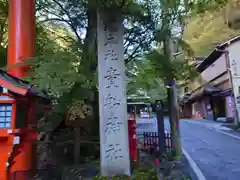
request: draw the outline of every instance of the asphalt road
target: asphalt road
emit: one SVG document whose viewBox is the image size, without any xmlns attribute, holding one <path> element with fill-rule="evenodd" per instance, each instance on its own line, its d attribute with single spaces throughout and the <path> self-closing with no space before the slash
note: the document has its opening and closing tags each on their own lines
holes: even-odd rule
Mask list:
<svg viewBox="0 0 240 180">
<path fill-rule="evenodd" d="M 183 148 L 186 150 L 205 176 L 207 180 L 240 180 L 240 133 L 233 136 L 239 136 L 239 139 L 223 134 L 220 130 L 216 128 L 218 124 L 207 121 L 190 121 L 182 120 L 180 124 L 181 135 L 182 143 Z M 146 131 L 156 131 L 156 120 L 151 123 L 145 124 L 137 123 L 137 134 L 141 134 L 141 132 Z M 165 127 L 168 129 L 168 124 L 166 119 Z M 222 130 L 222 132 L 226 132 L 226 130 Z M 231 133 L 230 131 L 226 133 Z"/>
</svg>

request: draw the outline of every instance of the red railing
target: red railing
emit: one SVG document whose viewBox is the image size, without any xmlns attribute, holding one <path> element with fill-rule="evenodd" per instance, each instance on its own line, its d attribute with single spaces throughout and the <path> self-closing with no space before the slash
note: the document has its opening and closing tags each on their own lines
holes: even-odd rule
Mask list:
<svg viewBox="0 0 240 180">
<path fill-rule="evenodd" d="M 158 133 L 156 132 L 143 132 L 143 150 L 146 151 L 154 150 L 159 149 L 158 138 Z M 171 150 L 172 146 L 171 134 L 169 133 L 165 133 L 165 142 L 166 150 L 169 151 Z"/>
</svg>

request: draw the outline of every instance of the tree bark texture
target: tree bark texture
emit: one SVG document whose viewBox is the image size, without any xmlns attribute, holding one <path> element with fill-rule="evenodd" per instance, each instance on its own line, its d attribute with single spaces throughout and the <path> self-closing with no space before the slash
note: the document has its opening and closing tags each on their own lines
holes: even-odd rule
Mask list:
<svg viewBox="0 0 240 180">
<path fill-rule="evenodd" d="M 74 145 L 74 163 L 75 165 L 79 164 L 80 156 L 80 140 L 79 142 L 80 134 L 80 128 L 78 127 L 79 128 L 74 128 L 74 142 L 75 140 Z"/>
<path fill-rule="evenodd" d="M 177 93 L 175 81 L 173 72 L 170 72 L 167 76 L 166 81 L 167 79 L 167 83 L 171 83 L 171 87 L 167 87 L 168 104 L 169 118 L 171 132 L 173 151 L 173 155 L 175 159 L 179 159 L 181 155 L 182 151 L 181 150 L 181 145 L 179 127 L 179 115 L 178 106 Z M 164 52 L 166 56 L 167 56 L 169 61 L 174 61 L 173 54 L 173 50 L 171 38 L 171 33 L 169 32 L 168 31 L 165 35 L 164 48 Z"/>
<path fill-rule="evenodd" d="M 174 85 L 173 87 L 167 89 L 168 96 L 168 100 L 169 108 L 168 106 L 169 114 L 169 118 L 171 134 L 172 142 L 172 152 L 175 159 L 179 159 L 181 156 L 182 151 L 181 148 L 180 134 L 179 125 L 179 114 L 177 106 L 177 99 Z"/>
</svg>

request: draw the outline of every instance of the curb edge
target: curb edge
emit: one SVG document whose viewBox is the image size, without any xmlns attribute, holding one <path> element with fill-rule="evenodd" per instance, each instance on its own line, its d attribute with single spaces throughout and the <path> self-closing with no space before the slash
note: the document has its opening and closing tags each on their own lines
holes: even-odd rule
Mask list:
<svg viewBox="0 0 240 180">
<path fill-rule="evenodd" d="M 199 180 L 207 180 L 205 176 L 203 174 L 199 167 L 198 167 L 194 161 L 188 153 L 183 147 L 182 150 L 182 151 L 184 155 L 189 163 L 190 166 L 196 175 L 198 179 Z"/>
</svg>

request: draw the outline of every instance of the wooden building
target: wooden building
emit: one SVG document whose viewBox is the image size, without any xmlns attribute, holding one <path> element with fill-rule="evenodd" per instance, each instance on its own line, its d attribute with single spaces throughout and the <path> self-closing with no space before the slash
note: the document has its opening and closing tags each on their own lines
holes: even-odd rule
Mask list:
<svg viewBox="0 0 240 180">
<path fill-rule="evenodd" d="M 238 36 L 217 46 L 197 67 L 197 69 L 200 74 L 198 78 L 193 82 L 192 82 L 182 89 L 182 92 L 180 100 L 180 113 L 182 117 L 196 119 L 203 119 L 203 118 L 215 120 L 218 118 L 225 118 L 231 120 L 236 119 L 236 114 L 238 114 L 238 109 L 236 109 L 236 98 L 240 93 L 240 82 L 238 76 L 238 72 L 240 72 L 240 62 L 239 58 L 240 52 L 239 53 L 240 45 L 240 36 Z"/>
</svg>

